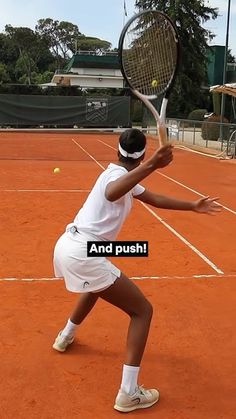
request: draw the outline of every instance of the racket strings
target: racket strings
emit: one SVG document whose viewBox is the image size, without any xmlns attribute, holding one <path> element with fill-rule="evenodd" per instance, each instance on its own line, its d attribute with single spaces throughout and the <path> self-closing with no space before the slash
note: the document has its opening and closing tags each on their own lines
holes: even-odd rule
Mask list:
<svg viewBox="0 0 236 419">
<path fill-rule="evenodd" d="M 162 15 L 158 16 L 152 12 L 146 15 L 142 20 L 138 17 L 132 21 L 125 34 L 123 41 L 122 63 L 126 75 L 132 87 L 147 96 L 159 95 L 165 92 L 171 82 L 175 71 L 177 60 L 177 53 L 176 36 L 175 31 L 170 22 Z"/>
</svg>

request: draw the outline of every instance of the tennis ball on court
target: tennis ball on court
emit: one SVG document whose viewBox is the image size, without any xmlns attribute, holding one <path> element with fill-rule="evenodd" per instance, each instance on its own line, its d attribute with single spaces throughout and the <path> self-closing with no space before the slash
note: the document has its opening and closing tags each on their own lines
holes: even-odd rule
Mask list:
<svg viewBox="0 0 236 419">
<path fill-rule="evenodd" d="M 56 173 L 60 173 L 60 169 L 61 168 L 57 167 L 55 168 L 54 168 L 53 172 Z"/>
<path fill-rule="evenodd" d="M 158 81 L 155 79 L 153 79 L 151 85 L 153 86 L 151 87 L 156 87 L 158 85 Z"/>
</svg>

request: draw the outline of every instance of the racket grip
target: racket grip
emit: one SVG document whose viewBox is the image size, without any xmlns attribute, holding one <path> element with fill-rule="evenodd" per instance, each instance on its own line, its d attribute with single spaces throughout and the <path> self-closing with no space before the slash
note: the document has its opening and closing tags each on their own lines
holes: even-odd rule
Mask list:
<svg viewBox="0 0 236 419">
<path fill-rule="evenodd" d="M 167 144 L 168 140 L 167 132 L 166 127 L 164 124 L 160 124 L 158 127 L 158 134 L 160 146 L 163 146 Z"/>
</svg>

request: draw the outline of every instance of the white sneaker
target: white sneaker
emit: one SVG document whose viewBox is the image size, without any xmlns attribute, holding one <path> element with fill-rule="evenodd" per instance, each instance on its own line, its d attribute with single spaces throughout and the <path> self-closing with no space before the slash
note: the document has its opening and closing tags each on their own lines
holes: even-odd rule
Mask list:
<svg viewBox="0 0 236 419">
<path fill-rule="evenodd" d="M 62 332 L 60 331 L 54 342 L 53 347 L 56 350 L 60 352 L 65 352 L 68 346 L 74 341 L 74 337 L 62 336 L 61 334 Z"/>
<path fill-rule="evenodd" d="M 159 391 L 155 389 L 146 389 L 141 386 L 138 386 L 135 393 L 132 395 L 130 395 L 121 390 L 119 390 L 118 394 L 115 401 L 114 409 L 115 409 L 121 412 L 129 412 L 138 409 L 151 407 L 153 405 L 159 400 Z"/>
</svg>

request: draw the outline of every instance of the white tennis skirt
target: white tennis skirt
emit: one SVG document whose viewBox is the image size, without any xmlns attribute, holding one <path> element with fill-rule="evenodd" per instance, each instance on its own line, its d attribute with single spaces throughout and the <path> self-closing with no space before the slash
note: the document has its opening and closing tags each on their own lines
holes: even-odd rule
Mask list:
<svg viewBox="0 0 236 419">
<path fill-rule="evenodd" d="M 89 292 L 98 292 L 107 288 L 115 282 L 115 281 L 121 274 L 120 270 L 107 259 L 104 257 L 87 257 L 87 241 L 95 239 L 84 233 L 80 233 L 75 230 L 74 226 L 70 224 L 57 242 L 54 249 L 54 256 L 53 260 L 55 276 L 64 278 L 66 287 L 69 291 L 78 293 Z"/>
</svg>

